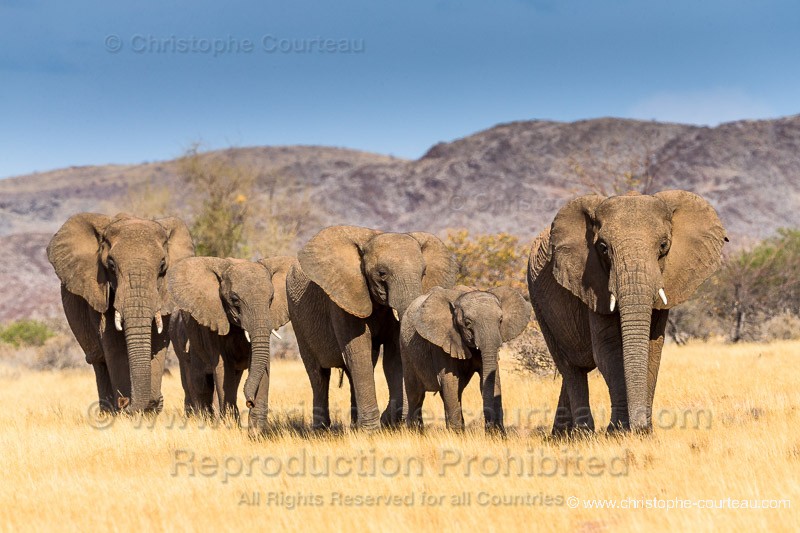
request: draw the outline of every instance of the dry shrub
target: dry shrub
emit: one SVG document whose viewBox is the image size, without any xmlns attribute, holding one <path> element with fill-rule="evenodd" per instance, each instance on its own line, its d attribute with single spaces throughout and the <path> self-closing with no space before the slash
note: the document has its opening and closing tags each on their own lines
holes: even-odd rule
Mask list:
<svg viewBox="0 0 800 533">
<path fill-rule="evenodd" d="M 779 340 L 789 340 L 800 339 L 800 317 L 786 312 L 766 320 L 761 326 L 761 340 L 769 342 Z"/>
<path fill-rule="evenodd" d="M 519 369 L 526 373 L 530 373 L 541 376 L 546 376 L 551 375 L 556 371 L 554 363 L 543 336 L 536 323 L 532 322 L 521 335 L 509 342 L 506 346 L 516 361 Z"/>
<path fill-rule="evenodd" d="M 27 366 L 36 370 L 57 370 L 87 367 L 84 352 L 72 335 L 61 334 L 47 340 L 43 346 L 36 350 L 33 358 L 29 361 Z"/>
</svg>

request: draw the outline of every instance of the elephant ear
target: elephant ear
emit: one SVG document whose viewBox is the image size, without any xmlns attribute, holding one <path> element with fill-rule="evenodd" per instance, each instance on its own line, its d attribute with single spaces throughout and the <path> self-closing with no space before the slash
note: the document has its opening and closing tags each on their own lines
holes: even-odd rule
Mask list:
<svg viewBox="0 0 800 533">
<path fill-rule="evenodd" d="M 499 299 L 503 317 L 501 322 L 500 331 L 503 342 L 507 342 L 521 334 L 530 321 L 532 306 L 513 288 L 500 286 L 487 291 L 493 294 Z"/>
<path fill-rule="evenodd" d="M 606 199 L 598 195 L 586 195 L 573 200 L 560 209 L 551 225 L 550 240 L 553 262 L 553 274 L 556 280 L 595 312 L 603 314 L 610 314 L 610 293 L 608 289 L 608 274 L 594 246 L 594 212 L 598 205 Z"/>
<path fill-rule="evenodd" d="M 372 314 L 372 302 L 362 266 L 362 252 L 366 243 L 381 232 L 356 226 L 333 226 L 322 230 L 308 242 L 298 254 L 300 266 L 309 279 L 321 287 L 326 294 L 344 311 L 357 317 L 364 318 Z"/>
<path fill-rule="evenodd" d="M 47 256 L 61 282 L 68 291 L 85 299 L 96 312 L 103 313 L 108 309 L 108 281 L 101 257 L 103 236 L 106 226 L 111 222 L 111 218 L 105 215 L 93 213 L 81 213 L 70 217 L 54 235 L 47 247 Z"/>
<path fill-rule="evenodd" d="M 194 256 L 194 245 L 188 228 L 182 220 L 176 217 L 168 217 L 156 221 L 164 228 L 168 236 L 166 244 L 167 258 L 168 270 L 185 258 Z M 171 297 L 165 283 L 159 289 L 161 297 L 161 314 L 164 315 L 170 314 L 175 308 L 175 303 Z"/>
<path fill-rule="evenodd" d="M 228 260 L 212 257 L 188 257 L 169 268 L 167 275 L 167 284 L 171 297 L 178 308 L 188 313 L 200 324 L 222 335 L 228 334 L 230 326 L 220 295 L 220 280 L 224 271 L 228 268 L 229 264 Z"/>
<path fill-rule="evenodd" d="M 453 313 L 453 303 L 464 291 L 434 287 L 419 308 L 415 328 L 420 336 L 441 348 L 452 357 L 458 359 L 469 359 L 472 355 L 470 350 L 464 343 L 460 333 L 456 328 Z"/>
<path fill-rule="evenodd" d="M 422 254 L 425 261 L 426 267 L 425 273 L 422 280 L 424 293 L 435 287 L 442 287 L 448 289 L 454 288 L 457 268 L 455 256 L 439 238 L 427 232 L 414 232 L 408 234 L 412 237 L 420 244 Z"/>
<path fill-rule="evenodd" d="M 705 199 L 691 192 L 679 190 L 658 192 L 654 196 L 663 200 L 672 211 L 672 233 L 670 249 L 664 259 L 663 282 L 668 302 L 666 306 L 658 298 L 655 307 L 661 309 L 668 309 L 689 299 L 698 287 L 719 268 L 722 260 L 721 251 L 724 244 L 727 240 L 726 232 L 715 210 Z"/>
<path fill-rule="evenodd" d="M 293 265 L 298 263 L 296 259 L 292 257 L 272 257 L 274 258 L 263 259 L 259 261 L 269 272 L 271 277 L 274 291 L 274 295 L 270 308 L 270 312 L 272 319 L 272 327 L 276 329 L 286 324 L 289 320 L 287 292 L 286 291 L 286 279 L 289 271 Z"/>
</svg>

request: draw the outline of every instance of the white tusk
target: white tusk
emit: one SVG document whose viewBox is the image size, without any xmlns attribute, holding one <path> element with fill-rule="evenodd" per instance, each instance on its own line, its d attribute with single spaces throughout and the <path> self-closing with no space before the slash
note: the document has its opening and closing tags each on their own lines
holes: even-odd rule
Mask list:
<svg viewBox="0 0 800 533">
<path fill-rule="evenodd" d="M 157 333 L 160 334 L 163 332 L 163 322 L 160 313 L 155 314 L 155 321 L 157 329 Z"/>
<path fill-rule="evenodd" d="M 115 310 L 115 327 L 117 331 L 122 331 L 123 329 L 122 323 L 123 323 L 122 317 L 121 313 L 117 310 Z"/>
<path fill-rule="evenodd" d="M 396 309 L 392 308 L 393 315 L 395 319 L 396 319 L 399 323 L 400 319 L 399 315 Z"/>
<path fill-rule="evenodd" d="M 662 287 L 661 289 L 659 289 L 658 293 L 664 305 L 667 305 L 668 301 L 664 290 Z"/>
<path fill-rule="evenodd" d="M 273 329 L 271 332 L 275 337 L 281 340 L 282 340 L 282 336 L 275 330 Z"/>
<path fill-rule="evenodd" d="M 244 330 L 245 337 L 248 343 L 252 342 L 248 331 L 246 330 Z"/>
<path fill-rule="evenodd" d="M 614 312 L 616 305 L 616 298 L 614 294 L 612 293 L 610 296 L 610 311 L 613 312 Z"/>
</svg>

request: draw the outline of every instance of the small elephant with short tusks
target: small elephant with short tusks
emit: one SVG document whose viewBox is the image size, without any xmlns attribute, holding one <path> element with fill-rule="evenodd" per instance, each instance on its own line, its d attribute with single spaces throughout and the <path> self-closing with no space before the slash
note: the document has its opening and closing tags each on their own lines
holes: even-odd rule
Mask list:
<svg viewBox="0 0 800 533">
<path fill-rule="evenodd" d="M 236 402 L 237 390 L 244 371 L 249 369 L 244 388 L 244 395 L 250 411 L 250 428 L 253 432 L 264 427 L 266 422 L 270 371 L 270 337 L 274 330 L 289 322 L 286 292 L 286 275 L 296 259 L 289 257 L 275 257 L 255 262 L 237 259 L 224 259 L 212 257 L 193 257 L 180 262 L 169 272 L 168 281 L 170 293 L 181 310 L 180 318 L 169 331 L 179 360 L 187 413 L 198 411 L 212 415 L 213 396 L 216 391 L 219 412 L 239 417 Z"/>
<path fill-rule="evenodd" d="M 435 288 L 413 301 L 402 319 L 400 341 L 405 386 L 408 402 L 407 426 L 422 429 L 422 408 L 425 392 L 440 392 L 445 408 L 446 424 L 449 429 L 463 430 L 464 424 L 461 401 L 463 392 L 475 372 L 480 374 L 486 432 L 503 431 L 503 414 L 498 359 L 500 345 L 520 335 L 530 321 L 532 307 L 514 288 L 498 287 L 486 291 L 460 286 L 453 289 Z"/>
</svg>

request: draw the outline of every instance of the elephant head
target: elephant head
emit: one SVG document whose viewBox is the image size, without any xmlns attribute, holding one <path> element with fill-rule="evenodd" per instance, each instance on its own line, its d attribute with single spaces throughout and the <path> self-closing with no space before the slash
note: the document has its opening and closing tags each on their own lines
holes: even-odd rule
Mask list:
<svg viewBox="0 0 800 533">
<path fill-rule="evenodd" d="M 390 307 L 398 321 L 414 299 L 434 286 L 454 287 L 456 269 L 454 257 L 441 240 L 431 234 L 423 232 L 405 233 L 386 233 L 366 228 L 350 226 L 335 226 L 324 229 L 311 239 L 298 255 L 299 263 L 309 279 L 321 287 L 332 300 L 347 313 L 363 318 L 371 316 L 376 305 Z"/>
<path fill-rule="evenodd" d="M 502 416 L 495 401 L 495 381 L 497 377 L 499 347 L 504 343 L 520 335 L 530 321 L 532 307 L 514 288 L 499 287 L 484 291 L 461 287 L 452 290 L 437 288 L 433 289 L 420 307 L 416 328 L 420 336 L 441 348 L 452 357 L 458 359 L 471 359 L 477 350 L 481 358 L 481 389 L 483 398 L 485 423 L 487 428 L 502 427 Z"/>
<path fill-rule="evenodd" d="M 53 237 L 47 248 L 48 258 L 66 290 L 84 299 L 97 313 L 104 314 L 113 307 L 115 328 L 125 334 L 130 373 L 131 391 L 130 405 L 125 406 L 126 399 L 120 399 L 121 406 L 133 411 L 144 410 L 151 401 L 151 335 L 154 321 L 157 333 L 162 333 L 162 316 L 172 313 L 174 305 L 169 295 L 164 278 L 169 269 L 180 260 L 194 254 L 191 236 L 184 222 L 177 218 L 168 218 L 152 221 L 120 213 L 113 218 L 102 214 L 82 213 L 70 217 Z"/>
<path fill-rule="evenodd" d="M 631 429 L 644 430 L 650 429 L 651 407 L 647 384 L 650 331 L 652 309 L 668 309 L 687 300 L 705 279 L 720 266 L 722 244 L 727 241 L 725 229 L 712 206 L 700 196 L 689 192 L 675 190 L 649 195 L 632 194 L 607 198 L 595 195 L 579 197 L 561 208 L 553 222 L 550 235 L 554 278 L 563 286 L 580 299 L 594 312 L 605 315 L 619 311 L 623 352 L 623 364 Z"/>
<path fill-rule="evenodd" d="M 193 257 L 182 261 L 171 270 L 168 277 L 169 289 L 178 307 L 189 314 L 200 324 L 223 336 L 228 335 L 232 328 L 240 329 L 251 344 L 251 357 L 248 375 L 244 388 L 244 392 L 248 407 L 254 407 L 261 379 L 269 373 L 271 332 L 289 321 L 286 291 L 286 276 L 290 267 L 297 260 L 289 257 L 275 257 L 255 262 L 237 259 L 224 259 L 212 257 Z"/>
</svg>

